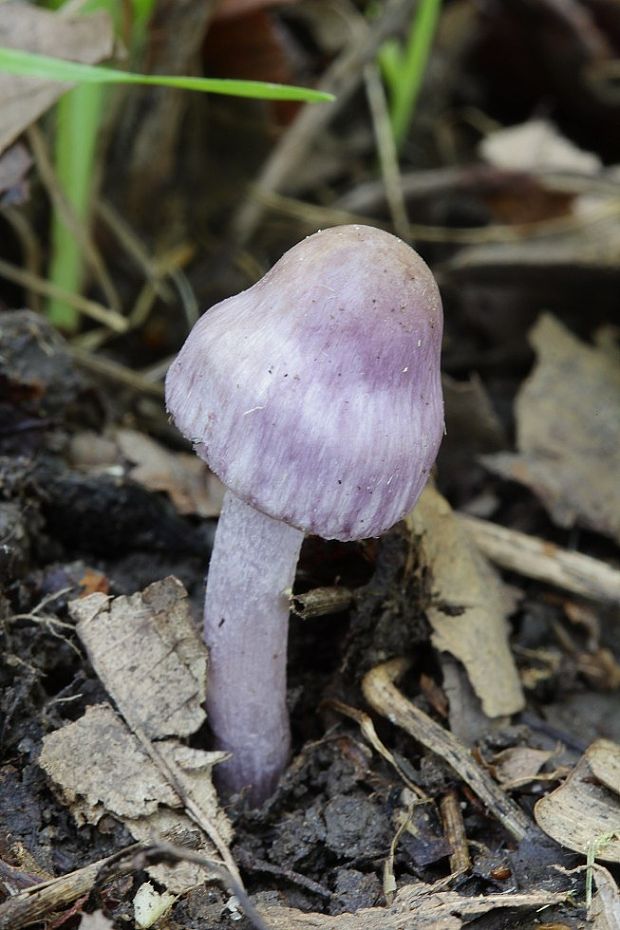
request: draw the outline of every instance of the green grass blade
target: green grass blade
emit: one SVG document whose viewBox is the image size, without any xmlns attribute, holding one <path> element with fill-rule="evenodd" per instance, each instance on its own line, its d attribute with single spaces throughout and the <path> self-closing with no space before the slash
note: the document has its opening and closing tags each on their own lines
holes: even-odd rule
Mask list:
<svg viewBox="0 0 620 930">
<path fill-rule="evenodd" d="M 256 81 L 208 78 L 185 76 L 146 75 L 78 63 L 14 49 L 0 48 L 0 72 L 55 81 L 84 84 L 128 84 L 170 87 L 188 90 L 269 100 L 282 100 L 312 102 L 328 102 L 334 99 L 333 95 L 308 88 Z"/>
<path fill-rule="evenodd" d="M 418 95 L 422 84 L 440 13 L 442 0 L 422 0 L 412 23 L 398 78 L 391 86 L 392 95 L 391 118 L 395 140 L 398 146 L 402 145 L 410 125 Z"/>
</svg>

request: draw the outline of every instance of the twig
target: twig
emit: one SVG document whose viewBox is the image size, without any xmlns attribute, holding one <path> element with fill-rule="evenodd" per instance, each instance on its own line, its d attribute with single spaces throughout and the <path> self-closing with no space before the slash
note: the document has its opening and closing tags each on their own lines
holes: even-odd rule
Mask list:
<svg viewBox="0 0 620 930">
<path fill-rule="evenodd" d="M 126 332 L 128 328 L 128 322 L 122 315 L 96 302 L 65 290 L 49 281 L 28 272 L 10 263 L 0 259 L 0 276 L 15 283 L 48 297 L 61 300 L 72 306 L 84 315 L 101 323 L 118 333 Z"/>
<path fill-rule="evenodd" d="M 364 77 L 367 97 L 372 119 L 373 127 L 386 196 L 395 233 L 406 242 L 410 239 L 410 226 L 402 188 L 398 156 L 383 85 L 377 67 L 373 64 L 368 64 L 364 71 Z"/>
<path fill-rule="evenodd" d="M 115 312 L 120 314 L 121 304 L 118 292 L 101 256 L 94 243 L 88 229 L 79 217 L 72 204 L 68 199 L 59 181 L 52 163 L 43 134 L 35 123 L 29 127 L 27 134 L 40 177 L 47 192 L 62 221 L 72 235 L 98 280 L 107 301 Z"/>
<path fill-rule="evenodd" d="M 326 586 L 312 589 L 308 592 L 290 596 L 291 611 L 302 620 L 346 611 L 353 604 L 354 594 L 350 589 L 338 586 Z"/>
<path fill-rule="evenodd" d="M 135 844 L 83 868 L 59 877 L 34 885 L 16 894 L 0 905 L 0 930 L 19 930 L 40 920 L 56 910 L 68 905 L 83 895 L 88 895 L 97 887 L 121 876 L 160 862 L 173 863 L 184 861 L 192 862 L 209 870 L 237 897 L 248 919 L 257 930 L 269 930 L 268 926 L 254 907 L 236 876 L 231 875 L 221 862 L 191 850 L 161 842 L 150 844 Z"/>
<path fill-rule="evenodd" d="M 528 818 L 514 802 L 501 790 L 488 773 L 475 762 L 470 753 L 455 737 L 407 700 L 393 683 L 410 667 L 406 659 L 393 659 L 371 670 L 362 680 L 362 688 L 365 698 L 374 710 L 386 717 L 423 745 L 444 759 L 473 791 L 500 822 L 517 840 L 522 840 L 533 827 Z"/>
<path fill-rule="evenodd" d="M 361 36 L 356 29 L 352 42 L 333 62 L 318 85 L 318 89 L 332 93 L 336 98 L 334 102 L 317 106 L 306 105 L 271 154 L 259 175 L 255 187 L 264 192 L 275 192 L 292 173 L 300 162 L 305 159 L 314 139 L 319 135 L 345 104 L 360 82 L 365 65 L 373 60 L 379 47 L 387 37 L 401 29 L 404 23 L 409 21 L 417 0 L 387 0 L 382 16 Z M 242 246 L 251 238 L 261 221 L 264 206 L 258 199 L 249 196 L 233 218 L 231 225 L 231 235 L 235 246 Z"/>
<path fill-rule="evenodd" d="M 431 800 L 421 787 L 412 782 L 396 758 L 387 748 L 378 736 L 373 722 L 369 715 L 358 709 L 336 699 L 325 701 L 325 706 L 334 710 L 355 721 L 359 726 L 362 734 L 370 744 L 396 771 L 404 783 L 420 801 L 425 802 Z"/>
<path fill-rule="evenodd" d="M 592 557 L 563 549 L 545 540 L 464 514 L 458 514 L 459 519 L 467 528 L 479 549 L 496 564 L 530 578 L 545 582 L 578 595 L 596 600 L 615 603 L 620 602 L 620 571 Z"/>
<path fill-rule="evenodd" d="M 71 347 L 71 353 L 78 365 L 102 377 L 122 385 L 138 393 L 147 394 L 161 399 L 164 395 L 164 387 L 160 384 L 154 383 L 128 368 L 118 363 L 99 355 L 91 354 L 75 347 Z"/>
<path fill-rule="evenodd" d="M 449 858 L 451 873 L 459 873 L 469 871 L 471 864 L 463 818 L 458 796 L 455 790 L 450 790 L 442 798 L 439 805 L 445 834 L 447 839 L 451 846 L 452 852 Z"/>
</svg>

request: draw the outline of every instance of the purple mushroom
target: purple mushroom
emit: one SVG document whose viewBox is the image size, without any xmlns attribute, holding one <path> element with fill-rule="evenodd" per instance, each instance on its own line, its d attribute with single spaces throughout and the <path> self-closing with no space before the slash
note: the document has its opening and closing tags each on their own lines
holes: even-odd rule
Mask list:
<svg viewBox="0 0 620 930">
<path fill-rule="evenodd" d="M 219 767 L 221 787 L 230 792 L 246 789 L 250 804 L 260 804 L 273 790 L 289 758 L 290 734 L 286 701 L 286 667 L 289 597 L 305 532 L 329 539 L 352 540 L 380 535 L 412 509 L 426 482 L 443 434 L 443 408 L 440 378 L 442 311 L 438 288 L 428 266 L 407 244 L 382 230 L 351 224 L 318 232 L 290 249 L 257 284 L 213 307 L 199 319 L 167 374 L 166 403 L 176 425 L 228 489 L 219 521 L 207 581 L 204 630 L 211 657 L 207 710 L 218 748 L 230 751 L 231 759 Z"/>
</svg>

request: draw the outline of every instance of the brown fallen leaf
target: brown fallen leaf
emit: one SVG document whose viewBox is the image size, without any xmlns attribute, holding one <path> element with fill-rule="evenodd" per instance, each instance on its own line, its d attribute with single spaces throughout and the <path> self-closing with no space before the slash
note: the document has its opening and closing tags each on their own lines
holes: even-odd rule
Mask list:
<svg viewBox="0 0 620 930">
<path fill-rule="evenodd" d="M 195 455 L 182 452 L 172 453 L 147 435 L 134 430 L 119 429 L 114 438 L 123 456 L 135 465 L 129 473 L 133 480 L 154 491 L 162 491 L 168 494 L 178 512 L 182 514 L 196 514 L 202 517 L 214 517 L 220 513 L 224 490 L 219 481 L 209 470 L 204 462 Z"/>
<path fill-rule="evenodd" d="M 420 548 L 422 561 L 429 569 L 432 580 L 432 604 L 426 612 L 433 629 L 432 641 L 436 648 L 450 653 L 462 663 L 487 716 L 496 717 L 517 712 L 524 706 L 522 689 L 508 642 L 507 616 L 514 607 L 514 600 L 491 565 L 478 550 L 444 498 L 433 488 L 428 485 L 407 521 L 412 533 L 421 538 Z"/>
<path fill-rule="evenodd" d="M 457 930 L 476 918 L 499 908 L 540 908 L 564 902 L 569 894 L 538 891 L 527 894 L 495 894 L 467 898 L 454 892 L 434 891 L 432 886 L 421 883 L 414 883 L 403 887 L 396 895 L 391 907 L 361 909 L 354 913 L 347 913 L 332 917 L 315 913 L 305 913 L 293 908 L 270 906 L 260 907 L 259 911 L 266 919 L 273 930 L 414 930 Z"/>
<path fill-rule="evenodd" d="M 535 818 L 540 828 L 560 844 L 584 855 L 594 852 L 594 858 L 614 862 L 620 862 L 620 781 L 618 774 L 620 767 L 620 745 L 608 740 L 598 740 L 590 745 L 569 776 L 561 786 L 537 802 L 534 810 Z"/>
<path fill-rule="evenodd" d="M 588 910 L 588 917 L 592 922 L 592 930 L 620 930 L 620 891 L 609 871 L 598 863 L 593 866 L 593 878 L 596 884 L 597 891 Z"/>
<path fill-rule="evenodd" d="M 537 365 L 521 390 L 516 403 L 518 455 L 503 453 L 484 457 L 483 461 L 495 472 L 526 485 L 538 495 L 556 523 L 567 528 L 576 524 L 599 531 L 620 542 L 620 365 L 607 352 L 584 344 L 549 314 L 544 314 L 531 331 L 530 340 L 538 355 Z"/>
<path fill-rule="evenodd" d="M 525 746 L 517 746 L 506 749 L 494 756 L 493 763 L 494 775 L 505 790 L 527 784 L 536 779 L 540 770 L 553 756 L 555 752 L 548 750 L 541 750 Z"/>
<path fill-rule="evenodd" d="M 2 15 L 0 19 L 0 47 L 18 49 L 89 64 L 93 64 L 111 57 L 113 49 L 113 23 L 106 12 L 98 11 L 88 15 L 66 15 L 41 9 L 26 3 L 7 3 L 2 5 Z M 35 78 L 0 74 L 0 152 L 6 148 L 32 123 L 73 85 Z"/>
<path fill-rule="evenodd" d="M 111 598 L 99 592 L 72 602 L 69 609 L 92 664 L 123 718 L 118 717 L 108 704 L 89 709 L 81 719 L 45 737 L 40 763 L 79 822 L 97 823 L 105 811 L 119 817 L 137 840 L 158 841 L 191 838 L 190 845 L 214 860 L 217 852 L 234 878 L 239 875 L 228 849 L 232 827 L 219 806 L 211 778 L 211 767 L 224 756 L 184 746 L 179 737 L 190 737 L 203 723 L 207 655 L 190 616 L 186 591 L 177 579 L 167 578 L 132 596 Z M 208 877 L 203 866 L 187 860 L 174 865 L 150 866 L 149 873 L 174 893 L 181 893 Z"/>
</svg>

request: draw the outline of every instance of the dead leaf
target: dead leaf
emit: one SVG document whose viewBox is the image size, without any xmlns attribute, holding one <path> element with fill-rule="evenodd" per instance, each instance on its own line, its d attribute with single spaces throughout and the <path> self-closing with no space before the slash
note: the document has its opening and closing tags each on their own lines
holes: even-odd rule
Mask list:
<svg viewBox="0 0 620 930">
<path fill-rule="evenodd" d="M 538 495 L 557 524 L 566 527 L 578 524 L 608 535 L 620 542 L 620 421 L 620 366 L 607 353 L 583 343 L 550 315 L 544 314 L 530 333 L 530 340 L 538 355 L 538 363 L 521 390 L 516 403 L 518 454 L 500 454 L 484 457 L 484 462 L 495 472 L 526 485 Z"/>
<path fill-rule="evenodd" d="M 585 855 L 594 847 L 594 858 L 620 863 L 620 781 L 618 774 L 620 767 L 620 745 L 608 740 L 598 740 L 591 744 L 563 785 L 537 802 L 534 812 L 536 821 L 542 830 L 563 846 Z M 601 839 L 611 834 L 611 838 L 602 843 Z"/>
<path fill-rule="evenodd" d="M 123 819 L 143 817 L 154 813 L 160 804 L 177 808 L 182 806 L 181 800 L 109 704 L 101 704 L 89 708 L 80 719 L 44 737 L 39 763 L 62 791 L 63 799 L 70 807 L 77 822 L 97 824 L 105 812 L 114 813 Z"/>
<path fill-rule="evenodd" d="M 194 454 L 179 452 L 174 454 L 151 438 L 135 430 L 121 429 L 116 432 L 115 439 L 123 456 L 135 465 L 128 475 L 135 481 L 154 491 L 162 491 L 168 494 L 178 512 L 182 514 L 196 514 L 202 517 L 214 517 L 220 513 L 224 490 L 219 481 L 209 470 L 204 462 Z"/>
<path fill-rule="evenodd" d="M 484 914 L 499 908 L 539 908 L 561 903 L 567 899 L 568 893 L 534 892 L 527 894 L 495 894 L 467 898 L 454 892 L 436 892 L 431 886 L 420 883 L 414 883 L 403 887 L 396 895 L 394 902 L 390 907 L 361 909 L 354 913 L 347 913 L 332 917 L 322 914 L 302 912 L 296 909 L 273 906 L 259 907 L 260 913 L 268 922 L 272 930 L 412 930 L 459 930 L 465 924 Z"/>
<path fill-rule="evenodd" d="M 142 593 L 112 599 L 99 592 L 72 602 L 69 607 L 72 618 L 77 621 L 77 630 L 96 672 L 130 727 L 142 729 L 149 739 L 161 739 L 168 736 L 188 736 L 197 730 L 205 720 L 204 702 L 207 654 L 191 618 L 185 588 L 176 578 L 170 577 L 147 587 Z"/>
<path fill-rule="evenodd" d="M 597 888 L 597 893 L 594 897 L 587 916 L 592 922 L 592 930 L 620 930 L 620 892 L 612 876 L 606 868 L 598 864 L 593 866 L 593 875 Z"/>
<path fill-rule="evenodd" d="M 92 664 L 125 720 L 121 720 L 108 704 L 89 709 L 81 719 L 45 737 L 40 762 L 79 822 L 97 823 L 106 812 L 120 818 L 136 840 L 178 842 L 189 845 L 215 861 L 219 855 L 235 878 L 238 872 L 227 848 L 233 833 L 225 813 L 220 809 L 211 777 L 212 765 L 226 757 L 223 753 L 207 752 L 184 745 L 175 737 L 190 736 L 204 723 L 203 703 L 206 685 L 206 650 L 197 633 L 189 613 L 186 591 L 178 580 L 169 577 L 130 597 L 110 598 L 99 592 L 71 603 L 69 608 Z M 173 866 L 157 865 L 147 871 L 173 893 L 179 894 L 200 883 L 210 874 L 204 867 L 185 861 Z"/>
<path fill-rule="evenodd" d="M 507 616 L 514 607 L 514 600 L 491 565 L 477 549 L 443 497 L 430 485 L 425 490 L 411 515 L 406 519 L 412 532 L 421 537 L 421 558 L 430 571 L 432 580 L 433 603 L 426 613 L 433 630 L 432 640 L 436 648 L 451 653 L 465 666 L 469 678 L 487 716 L 494 717 L 515 713 L 524 706 L 523 694 L 508 642 Z"/>
<path fill-rule="evenodd" d="M 525 746 L 516 746 L 505 750 L 497 754 L 493 759 L 494 773 L 496 778 L 504 789 L 508 789 L 527 784 L 536 779 L 540 770 L 553 756 L 555 752 L 548 750 L 541 750 Z"/>
<path fill-rule="evenodd" d="M 480 153 L 487 162 L 499 168 L 520 171 L 543 170 L 563 171 L 594 175 L 602 169 L 602 162 L 595 153 L 581 150 L 559 132 L 553 124 L 544 119 L 532 119 L 524 123 L 494 131 L 483 139 L 479 147 Z"/>
<path fill-rule="evenodd" d="M 88 64 L 94 64 L 111 56 L 113 49 L 113 31 L 111 19 L 105 11 L 98 11 L 88 15 L 64 15 L 38 8 L 29 3 L 3 3 L 0 21 L 0 47 L 23 50 Z M 32 123 L 73 85 L 0 73 L 0 152 L 6 148 Z"/>
</svg>

